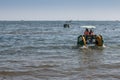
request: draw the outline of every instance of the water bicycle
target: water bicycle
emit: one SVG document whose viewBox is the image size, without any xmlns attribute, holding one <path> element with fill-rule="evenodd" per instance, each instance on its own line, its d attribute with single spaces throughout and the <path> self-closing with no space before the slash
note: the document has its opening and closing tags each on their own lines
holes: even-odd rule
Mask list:
<svg viewBox="0 0 120 80">
<path fill-rule="evenodd" d="M 85 35 L 79 35 L 77 39 L 77 46 L 79 47 L 86 46 L 84 47 L 95 46 L 101 46 L 102 48 L 104 41 L 102 35 L 98 34 L 100 35 L 92 34 L 94 35 L 87 35 L 83 34 Z M 82 26 L 80 27 L 85 28 L 89 30 L 96 28 L 95 26 Z"/>
</svg>

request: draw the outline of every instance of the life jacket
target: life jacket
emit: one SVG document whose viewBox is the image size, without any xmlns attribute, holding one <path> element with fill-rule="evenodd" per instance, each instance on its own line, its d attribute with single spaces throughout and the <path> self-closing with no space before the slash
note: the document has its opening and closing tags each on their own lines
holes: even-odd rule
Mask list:
<svg viewBox="0 0 120 80">
<path fill-rule="evenodd" d="M 89 35 L 94 35 L 94 33 L 93 32 L 89 32 Z"/>
<path fill-rule="evenodd" d="M 89 35 L 89 32 L 85 31 L 84 34 L 85 35 Z"/>
</svg>

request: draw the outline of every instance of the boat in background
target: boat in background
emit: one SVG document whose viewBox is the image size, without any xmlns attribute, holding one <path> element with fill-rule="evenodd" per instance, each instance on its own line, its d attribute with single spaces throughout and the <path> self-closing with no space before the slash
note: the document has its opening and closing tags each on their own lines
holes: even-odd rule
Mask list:
<svg viewBox="0 0 120 80">
<path fill-rule="evenodd" d="M 62 26 L 64 26 L 64 28 L 69 28 L 70 26 L 70 25 L 66 23 Z"/>
<path fill-rule="evenodd" d="M 72 20 L 68 21 L 67 20 L 63 26 L 65 28 L 69 28 Z"/>
</svg>

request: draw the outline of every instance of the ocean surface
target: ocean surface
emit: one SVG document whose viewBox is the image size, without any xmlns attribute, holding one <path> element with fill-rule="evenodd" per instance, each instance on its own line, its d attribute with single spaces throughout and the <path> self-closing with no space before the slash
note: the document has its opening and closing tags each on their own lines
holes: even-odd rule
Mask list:
<svg viewBox="0 0 120 80">
<path fill-rule="evenodd" d="M 0 80 L 120 80 L 120 22 L 118 21 L 72 21 L 70 24 L 70 28 L 64 28 L 63 25 L 66 21 L 0 21 Z M 104 42 L 105 47 L 101 48 L 97 47 L 99 48 L 93 47 L 84 49 L 79 47 L 77 47 L 77 37 L 81 34 L 83 34 L 84 29 L 79 26 L 86 26 L 84 25 L 89 25 L 96 26 L 95 30 L 94 31 L 95 34 L 100 34 L 103 36 Z"/>
</svg>

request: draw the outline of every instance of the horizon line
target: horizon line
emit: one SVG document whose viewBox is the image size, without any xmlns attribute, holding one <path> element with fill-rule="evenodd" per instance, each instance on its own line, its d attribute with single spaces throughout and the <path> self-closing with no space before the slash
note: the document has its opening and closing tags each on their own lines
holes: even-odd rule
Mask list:
<svg viewBox="0 0 120 80">
<path fill-rule="evenodd" d="M 7 20 L 0 20 L 1 21 L 120 21 L 120 20 L 83 20 L 85 19 L 81 20 L 83 19 L 79 20 L 73 20 L 71 19 L 67 20 L 69 19 L 63 20 L 65 19 L 61 20 L 50 20 L 44 19 L 46 20 L 42 19 L 44 20 L 37 20 L 39 19 L 34 20 L 36 19 L 30 20 L 25 20 L 19 19 L 21 20 L 17 19 L 19 20 L 9 20 L 5 19 Z"/>
</svg>

